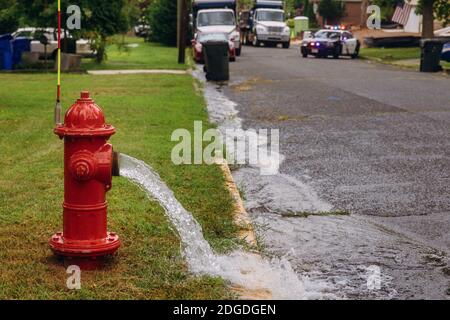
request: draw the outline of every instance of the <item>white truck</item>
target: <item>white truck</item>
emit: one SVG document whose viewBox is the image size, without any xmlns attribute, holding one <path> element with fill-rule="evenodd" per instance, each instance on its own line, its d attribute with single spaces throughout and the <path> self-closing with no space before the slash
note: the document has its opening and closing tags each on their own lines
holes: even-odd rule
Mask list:
<svg viewBox="0 0 450 320">
<path fill-rule="evenodd" d="M 195 34 L 200 33 L 223 33 L 227 35 L 228 39 L 235 44 L 236 55 L 240 57 L 241 51 L 241 42 L 239 29 L 236 22 L 236 0 L 194 0 L 192 6 L 192 26 Z"/>
<path fill-rule="evenodd" d="M 240 21 L 240 25 L 246 27 L 241 30 L 241 36 L 244 44 L 251 44 L 255 46 L 259 46 L 263 44 L 268 46 L 282 44 L 283 48 L 289 49 L 290 45 L 290 34 L 291 32 L 285 21 L 285 15 L 282 1 L 276 1 L 256 0 L 253 8 L 247 15 L 241 14 L 241 18 L 246 17 L 247 21 Z"/>
</svg>

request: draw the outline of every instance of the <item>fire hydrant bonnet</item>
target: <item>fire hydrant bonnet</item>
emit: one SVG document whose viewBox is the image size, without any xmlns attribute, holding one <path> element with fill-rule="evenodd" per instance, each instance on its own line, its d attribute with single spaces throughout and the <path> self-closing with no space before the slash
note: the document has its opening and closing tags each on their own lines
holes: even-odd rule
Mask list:
<svg viewBox="0 0 450 320">
<path fill-rule="evenodd" d="M 65 120 L 63 125 L 59 125 L 55 128 L 55 132 L 61 139 L 67 136 L 77 137 L 90 136 L 110 136 L 115 133 L 115 129 L 113 126 L 106 124 L 104 115 L 101 109 L 90 97 L 88 91 L 83 91 L 81 94 L 81 98 L 68 110 L 65 116 Z"/>
</svg>

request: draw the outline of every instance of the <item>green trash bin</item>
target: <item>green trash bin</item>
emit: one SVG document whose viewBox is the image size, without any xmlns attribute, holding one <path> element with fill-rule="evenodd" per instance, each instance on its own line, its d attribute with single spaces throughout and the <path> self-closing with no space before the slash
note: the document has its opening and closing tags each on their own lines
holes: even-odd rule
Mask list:
<svg viewBox="0 0 450 320">
<path fill-rule="evenodd" d="M 207 41 L 203 43 L 203 48 L 205 64 L 206 79 L 214 81 L 225 81 L 229 80 L 229 44 L 228 40 L 225 35 L 223 39 L 216 39 Z"/>
<path fill-rule="evenodd" d="M 440 61 L 441 55 L 445 40 L 437 38 L 438 39 L 425 39 L 421 41 L 421 57 L 420 72 L 437 72 L 442 71 L 442 67 L 440 65 Z"/>
</svg>

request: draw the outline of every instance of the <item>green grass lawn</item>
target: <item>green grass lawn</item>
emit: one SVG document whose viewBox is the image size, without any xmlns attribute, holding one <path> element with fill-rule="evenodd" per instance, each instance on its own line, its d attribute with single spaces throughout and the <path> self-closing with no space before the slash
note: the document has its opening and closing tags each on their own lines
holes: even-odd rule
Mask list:
<svg viewBox="0 0 450 320">
<path fill-rule="evenodd" d="M 155 43 L 144 42 L 142 38 L 117 36 L 111 39 L 111 43 L 107 48 L 107 60 L 100 65 L 95 63 L 94 59 L 83 59 L 82 68 L 88 70 L 123 69 L 186 69 L 187 65 L 181 65 L 177 63 L 178 53 L 177 48 L 173 47 L 168 47 Z"/>
<path fill-rule="evenodd" d="M 420 59 L 420 48 L 361 48 L 361 56 L 368 58 L 384 61 L 388 61 L 410 59 Z"/>
<path fill-rule="evenodd" d="M 180 253 L 180 243 L 163 211 L 157 203 L 148 199 L 143 191 L 123 178 L 114 178 L 112 190 L 108 194 L 109 206 L 109 228 L 119 233 L 123 243 L 118 255 L 104 271 L 86 272 L 82 273 L 82 291 L 69 291 L 66 287 L 67 276 L 64 269 L 53 256 L 48 246 L 49 236 L 62 228 L 63 176 L 63 143 L 52 133 L 55 75 L 31 74 L 0 74 L 0 208 L 0 299 L 215 299 L 230 298 L 231 294 L 222 279 L 194 276 L 189 273 Z M 194 90 L 192 77 L 185 75 L 150 75 L 100 76 L 63 74 L 63 108 L 68 108 L 84 89 L 89 89 L 92 96 L 103 109 L 108 122 L 117 127 L 117 133 L 111 140 L 116 150 L 141 159 L 152 165 L 172 189 L 179 200 L 201 223 L 206 237 L 217 251 L 226 251 L 236 244 L 236 228 L 232 221 L 232 199 L 225 187 L 222 173 L 218 166 L 174 166 L 170 159 L 171 150 L 175 143 L 169 141 L 172 131 L 178 128 L 193 130 L 193 120 L 208 120 L 203 97 Z"/>
<path fill-rule="evenodd" d="M 417 69 L 419 68 L 421 53 L 420 48 L 415 47 L 411 48 L 361 48 L 361 57 L 383 63 L 400 65 L 407 66 Z M 446 69 L 450 69 L 450 63 L 441 61 L 441 66 Z M 412 60 L 409 63 L 408 60 Z"/>
</svg>

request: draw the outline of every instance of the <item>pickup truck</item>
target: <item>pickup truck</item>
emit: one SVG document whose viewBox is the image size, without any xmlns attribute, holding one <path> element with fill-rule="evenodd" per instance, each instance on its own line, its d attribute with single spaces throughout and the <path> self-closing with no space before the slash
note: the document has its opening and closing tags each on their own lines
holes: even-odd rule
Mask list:
<svg viewBox="0 0 450 320">
<path fill-rule="evenodd" d="M 233 42 L 235 46 L 236 56 L 240 56 L 241 52 L 241 46 L 240 33 L 236 21 L 236 0 L 195 0 L 193 3 L 193 20 L 192 22 L 194 33 L 222 33 L 226 34 L 229 40 Z"/>
<path fill-rule="evenodd" d="M 25 37 L 29 39 L 31 43 L 31 52 L 35 52 L 39 53 L 40 58 L 45 58 L 45 46 L 41 43 L 40 38 L 42 37 L 46 37 L 48 42 L 47 49 L 47 58 L 55 58 L 56 56 L 58 47 L 57 34 L 56 30 L 53 28 L 20 28 L 15 32 L 11 35 L 15 38 L 20 37 Z M 85 57 L 91 57 L 95 56 L 96 52 L 91 48 L 91 44 L 89 40 L 81 39 L 76 40 L 76 53 Z M 62 34 L 62 39 L 64 39 L 65 33 L 63 29 Z M 70 34 L 68 38 L 72 38 Z"/>
<path fill-rule="evenodd" d="M 256 0 L 253 8 L 249 13 L 243 12 L 240 21 L 242 42 L 246 44 L 252 44 L 255 46 L 260 46 L 261 44 L 272 45 L 282 44 L 283 48 L 290 48 L 290 29 L 285 22 L 285 16 L 282 1 L 276 1 Z"/>
</svg>

